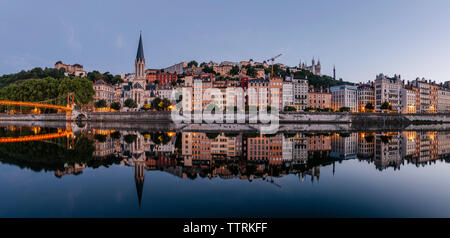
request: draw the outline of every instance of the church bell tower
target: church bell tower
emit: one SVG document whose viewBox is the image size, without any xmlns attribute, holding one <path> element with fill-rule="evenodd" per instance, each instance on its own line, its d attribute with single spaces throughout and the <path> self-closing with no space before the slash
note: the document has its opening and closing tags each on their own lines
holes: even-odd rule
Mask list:
<svg viewBox="0 0 450 238">
<path fill-rule="evenodd" d="M 135 79 L 138 81 L 144 81 L 145 79 L 145 60 L 143 47 L 142 38 L 142 34 L 140 34 L 139 42 L 138 47 L 135 63 Z"/>
</svg>

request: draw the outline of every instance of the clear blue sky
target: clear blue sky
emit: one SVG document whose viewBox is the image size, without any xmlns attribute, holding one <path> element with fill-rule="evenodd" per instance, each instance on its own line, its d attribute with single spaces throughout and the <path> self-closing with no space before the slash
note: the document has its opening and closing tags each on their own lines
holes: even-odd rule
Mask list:
<svg viewBox="0 0 450 238">
<path fill-rule="evenodd" d="M 413 79 L 418 76 L 440 81 L 450 80 L 450 0 L 378 0 L 374 1 L 344 0 L 242 1 L 197 0 L 135 1 L 46 1 L 0 0 L 0 75 L 34 67 L 52 67 L 58 59 L 70 64 L 77 63 L 84 65 L 86 70 L 109 71 L 113 73 L 132 72 L 140 30 L 142 30 L 147 68 L 158 68 L 193 59 L 199 62 L 212 60 L 218 62 L 225 60 L 234 61 L 253 59 L 261 61 L 281 53 L 280 62 L 290 65 L 297 65 L 300 59 L 311 61 L 312 57 L 320 58 L 324 73 L 331 74 L 333 64 L 336 64 L 338 76 L 353 82 L 372 80 L 381 72 L 389 75 L 400 74 L 407 79 Z"/>
</svg>

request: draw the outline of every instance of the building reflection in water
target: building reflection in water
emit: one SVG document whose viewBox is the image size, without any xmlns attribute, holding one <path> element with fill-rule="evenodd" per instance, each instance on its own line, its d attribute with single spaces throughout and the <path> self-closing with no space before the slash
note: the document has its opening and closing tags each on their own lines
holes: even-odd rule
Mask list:
<svg viewBox="0 0 450 238">
<path fill-rule="evenodd" d="M 116 164 L 133 168 L 138 202 L 141 207 L 146 171 L 157 170 L 166 172 L 184 179 L 210 178 L 255 180 L 262 179 L 280 187 L 273 178 L 296 174 L 301 182 L 308 179 L 313 182 L 320 180 L 321 167 L 332 166 L 333 175 L 336 171 L 336 163 L 354 159 L 372 164 L 380 171 L 390 168 L 397 170 L 407 163 L 422 166 L 441 160 L 450 161 L 447 157 L 450 153 L 450 132 L 410 131 L 397 132 L 325 133 L 279 133 L 275 135 L 262 135 L 257 133 L 189 132 L 154 132 L 97 130 L 93 129 L 85 131 L 80 135 L 71 139 L 71 144 L 64 142 L 65 138 L 57 138 L 61 145 L 69 145 L 63 150 L 70 150 L 64 158 L 71 157 L 70 161 L 59 160 L 57 165 L 52 164 L 39 169 L 54 170 L 56 176 L 60 178 L 69 174 L 79 175 L 87 167 L 94 168 Z M 6 137 L 19 132 L 28 136 L 41 133 L 52 133 L 51 130 L 33 128 L 24 130 L 13 127 L 0 130 L 1 136 Z M 3 158 L 2 162 L 15 163 L 25 167 L 35 168 L 34 162 L 16 162 L 12 159 L 7 161 Z M 7 151 L 18 151 L 19 143 L 0 144 Z M 44 141 L 39 146 L 59 148 L 54 141 Z M 92 146 L 91 159 L 87 157 Z M 29 148 L 34 148 L 39 144 L 34 144 Z M 59 130 L 53 133 L 62 133 Z"/>
</svg>

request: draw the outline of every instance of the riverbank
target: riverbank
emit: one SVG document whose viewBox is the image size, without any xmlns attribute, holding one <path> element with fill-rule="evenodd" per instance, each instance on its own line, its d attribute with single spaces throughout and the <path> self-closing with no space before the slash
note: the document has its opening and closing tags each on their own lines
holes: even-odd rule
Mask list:
<svg viewBox="0 0 450 238">
<path fill-rule="evenodd" d="M 89 127 L 115 130 L 158 131 L 172 130 L 173 131 L 196 131 L 215 132 L 219 131 L 234 132 L 251 132 L 268 126 L 268 124 L 256 123 L 217 123 L 213 124 L 201 123 L 190 124 L 182 123 L 173 123 L 170 112 L 116 112 L 114 113 L 91 113 L 87 114 L 85 120 L 79 121 L 74 121 L 68 120 L 65 114 L 16 115 L 0 115 L 0 125 L 21 125 L 45 127 L 51 126 L 60 127 L 73 127 L 74 130 Z M 433 114 L 411 115 L 389 114 L 379 114 L 361 113 L 357 114 L 345 113 L 313 113 L 304 112 L 300 113 L 280 113 L 278 131 L 283 132 L 289 132 L 293 131 L 302 132 L 350 132 L 362 130 L 367 131 L 386 131 L 409 130 L 450 130 L 450 114 Z"/>
<path fill-rule="evenodd" d="M 450 114 L 390 114 L 368 113 L 353 113 L 331 112 L 294 112 L 284 113 L 279 113 L 279 124 L 351 124 L 362 128 L 371 127 L 386 127 L 395 126 L 395 127 L 412 125 L 441 124 L 450 124 Z M 150 111 L 148 112 L 99 112 L 79 114 L 77 118 L 89 122 L 108 122 L 131 123 L 173 123 L 172 119 L 171 112 L 167 111 Z M 61 114 L 18 114 L 14 115 L 0 114 L 0 121 L 75 121 L 76 118 Z M 238 123 L 236 120 L 234 124 L 242 124 L 255 125 L 255 123 L 249 123 L 249 117 L 247 114 L 245 118 L 245 123 Z M 259 124 L 264 124 L 259 121 Z"/>
</svg>

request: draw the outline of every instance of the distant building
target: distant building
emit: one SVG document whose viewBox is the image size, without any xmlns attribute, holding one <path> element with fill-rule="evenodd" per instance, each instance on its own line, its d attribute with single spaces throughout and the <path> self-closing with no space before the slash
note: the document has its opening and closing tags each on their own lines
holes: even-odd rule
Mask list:
<svg viewBox="0 0 450 238">
<path fill-rule="evenodd" d="M 312 59 L 312 64 L 311 66 L 307 66 L 304 62 L 300 62 L 299 67 L 301 69 L 306 70 L 311 72 L 312 74 L 321 76 L 322 75 L 321 70 L 321 66 L 320 59 L 317 63 L 316 65 L 315 60 L 316 59 Z"/>
<path fill-rule="evenodd" d="M 402 90 L 402 109 L 403 107 L 402 113 L 407 114 L 413 114 L 417 113 L 417 109 L 420 104 L 420 99 L 419 92 L 418 88 L 414 87 L 411 85 L 405 85 L 405 86 Z"/>
<path fill-rule="evenodd" d="M 184 72 L 184 68 L 186 68 L 188 64 L 186 63 L 188 62 L 182 62 L 177 64 L 176 64 L 169 67 L 163 69 L 164 72 L 171 74 L 177 73 L 178 74 L 183 74 Z"/>
<path fill-rule="evenodd" d="M 287 81 L 283 82 L 283 90 L 282 88 L 283 94 L 283 109 L 287 106 L 293 106 L 294 104 L 294 92 L 293 83 L 291 82 L 285 82 Z"/>
<path fill-rule="evenodd" d="M 357 93 L 357 88 L 356 86 L 346 85 L 342 85 L 340 86 L 335 86 L 330 88 L 330 89 L 332 96 L 331 98 L 333 111 L 334 110 L 338 110 L 341 108 L 345 107 L 350 108 L 351 113 L 352 112 L 358 112 Z"/>
<path fill-rule="evenodd" d="M 450 90 L 448 89 L 438 89 L 438 98 L 437 111 L 440 113 L 446 113 L 450 112 Z"/>
<path fill-rule="evenodd" d="M 372 83 L 368 83 L 370 84 L 361 84 L 357 86 L 357 93 L 358 107 L 358 111 L 361 112 L 365 112 L 367 111 L 365 107 L 369 102 L 375 109 L 375 91 Z"/>
<path fill-rule="evenodd" d="M 401 97 L 401 93 L 403 86 L 403 82 L 401 79 L 400 75 L 396 75 L 392 78 L 387 77 L 383 74 L 379 74 L 376 78 L 374 85 L 375 85 L 375 108 L 376 112 L 382 112 L 381 106 L 386 102 L 389 104 L 393 111 L 400 112 L 402 111 L 402 107 L 401 103 L 402 99 Z"/>
<path fill-rule="evenodd" d="M 95 89 L 94 101 L 96 102 L 100 100 L 104 100 L 108 103 L 106 104 L 111 104 L 115 99 L 116 90 L 115 89 L 113 86 L 108 84 L 102 80 L 98 80 L 100 81 L 96 81 L 93 85 L 94 91 Z"/>
<path fill-rule="evenodd" d="M 65 74 L 66 76 L 73 75 L 77 77 L 86 77 L 87 73 L 83 70 L 83 66 L 79 64 L 69 65 L 62 63 L 62 61 L 59 61 L 55 63 L 55 69 L 59 69 L 58 70 L 62 68 L 65 70 Z"/>
<path fill-rule="evenodd" d="M 176 72 L 172 74 L 173 73 L 167 73 L 158 71 L 156 72 L 151 72 L 147 71 L 146 74 L 146 79 L 147 83 L 155 83 L 156 81 L 162 86 L 170 86 L 177 81 L 178 77 L 178 75 Z"/>
<path fill-rule="evenodd" d="M 418 89 L 418 91 L 419 103 L 416 108 L 417 113 L 435 113 L 437 112 L 438 90 L 439 86 L 434 83 L 430 80 L 416 78 L 416 79 L 407 83 Z"/>
<path fill-rule="evenodd" d="M 308 95 L 308 107 L 318 109 L 332 108 L 331 102 L 331 98 L 332 94 L 327 90 L 329 89 L 315 89 L 313 88 L 309 90 Z"/>
<path fill-rule="evenodd" d="M 308 105 L 308 90 L 309 86 L 308 84 L 308 80 L 304 79 L 293 79 L 292 81 L 294 92 L 294 106 L 297 110 L 298 111 L 303 111 Z"/>
</svg>

